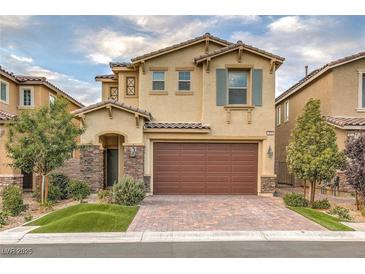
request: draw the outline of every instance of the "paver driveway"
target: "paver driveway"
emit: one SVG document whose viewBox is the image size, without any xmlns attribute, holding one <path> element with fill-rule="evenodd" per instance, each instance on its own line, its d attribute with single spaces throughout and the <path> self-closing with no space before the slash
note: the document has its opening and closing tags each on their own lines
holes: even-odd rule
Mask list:
<svg viewBox="0 0 365 274">
<path fill-rule="evenodd" d="M 281 198 L 261 197 L 256 196 L 226 195 L 156 195 L 145 198 L 136 216 L 127 231 L 177 231 L 242 230 L 325 230 L 323 227 L 286 208 L 283 203 Z"/>
</svg>

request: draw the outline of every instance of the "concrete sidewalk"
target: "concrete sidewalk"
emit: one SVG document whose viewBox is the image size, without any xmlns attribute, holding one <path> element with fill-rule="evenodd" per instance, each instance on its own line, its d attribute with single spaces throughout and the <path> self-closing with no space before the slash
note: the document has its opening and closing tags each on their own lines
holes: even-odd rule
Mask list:
<svg viewBox="0 0 365 274">
<path fill-rule="evenodd" d="M 227 242 L 238 241 L 242 242 L 259 241 L 308 241 L 315 242 L 319 241 L 336 242 L 340 241 L 345 242 L 365 242 L 365 232 L 358 231 L 348 232 L 314 231 L 187 231 L 165 232 L 122 232 L 100 233 L 53 233 L 37 234 L 27 233 L 35 227 L 22 227 L 0 233 L 0 245 L 11 244 L 39 244 L 96 243 L 137 243 L 168 242 L 217 242 L 222 241 Z"/>
</svg>

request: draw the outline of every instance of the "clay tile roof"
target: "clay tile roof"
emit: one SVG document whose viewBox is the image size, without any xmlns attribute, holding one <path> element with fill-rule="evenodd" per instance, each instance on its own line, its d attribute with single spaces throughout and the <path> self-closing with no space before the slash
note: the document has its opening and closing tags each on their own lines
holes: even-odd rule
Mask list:
<svg viewBox="0 0 365 274">
<path fill-rule="evenodd" d="M 275 100 L 276 103 L 278 103 L 291 94 L 297 91 L 300 86 L 305 85 L 310 82 L 311 79 L 315 79 L 316 78 L 326 71 L 334 67 L 362 57 L 365 57 L 365 51 L 364 51 L 342 58 L 338 59 L 334 61 L 330 62 L 319 68 L 314 70 L 306 76 L 300 80 L 288 89 L 278 96 Z"/>
<path fill-rule="evenodd" d="M 144 124 L 144 128 L 147 129 L 210 129 L 210 126 L 205 124 L 200 123 L 188 122 L 179 122 L 173 123 L 175 122 L 170 123 L 166 123 L 160 122 L 161 123 L 155 122 L 149 122 Z"/>
<path fill-rule="evenodd" d="M 76 110 L 71 113 L 75 115 L 91 111 L 94 109 L 98 109 L 109 104 L 114 106 L 117 107 L 137 113 L 149 119 L 149 120 L 153 118 L 151 113 L 139 108 L 120 102 L 118 102 L 114 100 L 107 100 L 105 101 L 96 103 Z"/>
<path fill-rule="evenodd" d="M 217 37 L 212 35 L 209 33 L 205 33 L 204 35 L 196 37 L 197 38 L 190 39 L 183 42 L 166 47 L 155 51 L 150 52 L 146 54 L 132 58 L 132 62 L 135 62 L 139 60 L 154 56 L 154 55 L 158 54 L 175 49 L 179 48 L 204 39 L 208 38 L 214 41 L 216 41 L 222 44 L 227 45 L 231 45 L 232 43 L 226 40 Z"/>
<path fill-rule="evenodd" d="M 195 62 L 199 62 L 209 57 L 213 57 L 220 54 L 224 53 L 237 48 L 241 47 L 266 55 L 266 56 L 278 59 L 279 61 L 283 61 L 286 59 L 282 57 L 268 52 L 264 50 L 252 46 L 247 44 L 245 44 L 241 41 L 237 41 L 237 43 L 235 44 L 231 44 L 226 47 L 221 48 L 206 54 L 201 55 L 195 58 L 194 59 Z"/>
<path fill-rule="evenodd" d="M 13 120 L 17 117 L 15 116 L 17 115 L 13 114 L 0 110 L 0 121 L 6 121 Z"/>
<path fill-rule="evenodd" d="M 327 121 L 332 124 L 339 127 L 360 127 L 365 126 L 365 116 L 364 118 L 360 117 L 337 117 L 329 116 L 325 118 L 327 119 Z"/>
<path fill-rule="evenodd" d="M 115 80 L 117 79 L 116 75 L 112 74 L 107 74 L 109 75 L 99 75 L 95 76 L 95 79 L 110 79 Z"/>
<path fill-rule="evenodd" d="M 110 68 L 119 67 L 127 67 L 131 66 L 131 63 L 127 62 L 110 62 L 109 64 Z"/>
</svg>

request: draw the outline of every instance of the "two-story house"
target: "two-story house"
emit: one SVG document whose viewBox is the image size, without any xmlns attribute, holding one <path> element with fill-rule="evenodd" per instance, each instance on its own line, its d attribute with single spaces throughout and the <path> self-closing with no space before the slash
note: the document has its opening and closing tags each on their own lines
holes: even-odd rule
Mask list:
<svg viewBox="0 0 365 274">
<path fill-rule="evenodd" d="M 0 189 L 4 186 L 10 184 L 17 184 L 23 187 L 24 190 L 31 190 L 34 188 L 35 180 L 35 174 L 27 174 L 10 166 L 11 160 L 7 156 L 5 145 L 7 138 L 7 129 L 6 124 L 16 122 L 16 118 L 21 111 L 25 111 L 52 103 L 56 98 L 61 97 L 66 98 L 69 103 L 69 110 L 72 111 L 83 107 L 83 105 L 69 95 L 52 84 L 44 77 L 40 77 L 16 75 L 7 71 L 0 66 Z"/>
<path fill-rule="evenodd" d="M 288 172 L 286 161 L 286 148 L 290 141 L 291 137 L 291 132 L 295 126 L 296 120 L 302 112 L 305 105 L 310 98 L 319 99 L 321 103 L 321 111 L 322 115 L 326 116 L 328 123 L 332 124 L 335 128 L 337 139 L 337 144 L 340 149 L 344 149 L 346 139 L 348 135 L 364 130 L 365 126 L 365 52 L 361 52 L 329 63 L 320 68 L 313 71 L 307 75 L 301 80 L 277 97 L 275 102 L 276 108 L 276 146 L 276 155 L 275 159 L 278 182 L 291 185 L 297 185 L 301 182 L 297 180 Z M 340 189 L 346 190 L 346 186 L 341 179 Z"/>
<path fill-rule="evenodd" d="M 144 181 L 152 194 L 261 194 L 273 192 L 276 178 L 274 173 L 275 87 L 275 71 L 283 63 L 284 58 L 245 44 L 240 41 L 232 43 L 207 33 L 199 37 L 133 58 L 130 63 L 110 63 L 112 74 L 96 76 L 96 80 L 102 82 L 101 102 L 73 111 L 87 129 L 80 139 L 85 148 L 81 151 L 81 171 L 84 178 L 91 183 L 95 190 L 110 186 L 125 174 Z"/>
</svg>

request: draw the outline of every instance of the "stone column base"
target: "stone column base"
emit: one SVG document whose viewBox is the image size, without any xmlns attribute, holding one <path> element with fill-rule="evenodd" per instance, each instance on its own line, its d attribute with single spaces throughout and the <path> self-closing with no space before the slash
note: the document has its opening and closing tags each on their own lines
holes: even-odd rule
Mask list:
<svg viewBox="0 0 365 274">
<path fill-rule="evenodd" d="M 273 194 L 275 190 L 276 182 L 276 176 L 262 176 L 261 179 L 261 194 Z"/>
<path fill-rule="evenodd" d="M 124 147 L 124 174 L 132 177 L 136 180 L 138 180 L 144 182 L 144 146 L 139 146 L 127 145 L 125 146 Z"/>
<path fill-rule="evenodd" d="M 84 145 L 80 152 L 80 172 L 81 178 L 87 182 L 91 187 L 92 191 L 97 191 L 104 188 L 104 151 L 97 145 Z"/>
</svg>

